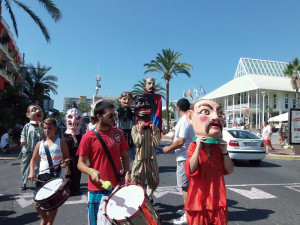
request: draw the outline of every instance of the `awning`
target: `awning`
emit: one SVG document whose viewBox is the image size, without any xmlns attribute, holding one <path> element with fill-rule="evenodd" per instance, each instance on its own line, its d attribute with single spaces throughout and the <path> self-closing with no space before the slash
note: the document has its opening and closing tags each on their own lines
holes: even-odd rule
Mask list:
<svg viewBox="0 0 300 225">
<path fill-rule="evenodd" d="M 269 122 L 279 122 L 288 121 L 288 112 L 285 113 L 274 117 L 269 118 L 268 121 Z"/>
</svg>

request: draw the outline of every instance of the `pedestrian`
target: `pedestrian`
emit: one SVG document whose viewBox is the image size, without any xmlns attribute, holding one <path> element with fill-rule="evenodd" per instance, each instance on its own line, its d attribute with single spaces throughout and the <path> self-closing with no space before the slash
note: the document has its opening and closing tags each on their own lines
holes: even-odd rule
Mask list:
<svg viewBox="0 0 300 225">
<path fill-rule="evenodd" d="M 128 183 L 131 181 L 130 176 L 130 169 L 128 153 L 127 151 L 128 145 L 122 130 L 114 127 L 114 122 L 115 116 L 114 105 L 107 101 L 103 100 L 95 104 L 94 114 L 98 120 L 98 123 L 95 129 L 87 132 L 83 136 L 78 149 L 77 155 L 79 156 L 78 169 L 82 172 L 89 175 L 88 182 L 88 203 L 87 207 L 88 217 L 88 225 L 97 225 L 97 219 L 100 202 L 103 196 L 108 196 L 112 193 L 113 189 L 107 190 L 102 187 L 102 181 L 110 181 L 114 189 L 119 183 L 120 174 L 114 173 L 113 164 L 117 171 L 120 171 L 121 167 L 121 159 L 125 172 L 125 182 Z M 100 139 L 102 138 L 106 146 L 103 146 L 96 135 L 100 135 Z M 113 161 L 109 160 L 105 150 L 107 149 Z M 88 158 L 89 164 L 87 165 L 87 160 Z"/>
<path fill-rule="evenodd" d="M 9 128 L 6 133 L 4 133 L 1 137 L 0 150 L 1 148 L 4 153 L 6 153 L 11 152 L 15 150 L 19 147 L 19 145 L 15 143 L 14 142 L 12 138 L 13 130 L 12 128 Z"/>
<path fill-rule="evenodd" d="M 170 145 L 163 148 L 163 153 L 171 153 L 175 151 L 177 167 L 176 171 L 177 181 L 177 186 L 182 188 L 183 198 L 184 205 L 185 205 L 187 197 L 189 183 L 185 172 L 184 165 L 186 160 L 187 154 L 187 150 L 189 146 L 193 139 L 194 135 L 193 127 L 188 123 L 186 117 L 186 113 L 190 108 L 190 103 L 187 99 L 183 98 L 177 101 L 177 111 L 180 117 L 180 119 L 176 125 L 175 128 L 174 142 Z M 186 214 L 184 210 L 178 210 L 177 212 L 182 215 L 179 219 L 174 219 L 173 224 L 187 224 Z"/>
<path fill-rule="evenodd" d="M 42 124 L 43 116 L 44 116 L 42 108 L 38 105 L 36 104 L 31 104 L 27 109 L 26 117 L 29 118 L 30 122 L 24 125 L 21 135 L 20 142 L 22 146 L 22 158 L 21 167 L 22 183 L 21 190 L 25 190 L 27 187 L 27 181 L 29 173 L 29 166 L 35 146 L 38 142 L 42 140 L 44 136 L 43 131 Z"/>
<path fill-rule="evenodd" d="M 63 133 L 63 138 L 66 142 L 68 146 L 69 154 L 70 158 L 72 159 L 69 163 L 69 170 L 67 174 L 66 175 L 67 178 L 70 178 L 70 194 L 71 196 L 75 196 L 80 194 L 80 189 L 81 171 L 78 170 L 77 166 L 78 162 L 78 158 L 77 153 L 78 147 L 82 138 L 82 135 L 79 130 L 80 130 L 80 126 L 82 118 L 82 113 L 77 107 L 76 103 L 74 102 L 73 101 L 72 108 L 67 110 L 65 118 L 67 128 L 64 134 Z"/>
<path fill-rule="evenodd" d="M 258 133 L 256 135 L 261 138 L 262 138 L 262 136 L 261 129 L 258 129 Z"/>
<path fill-rule="evenodd" d="M 226 190 L 225 186 L 224 175 L 231 173 L 233 170 L 233 164 L 228 155 L 226 142 L 220 139 L 222 132 L 222 125 L 225 121 L 222 121 L 222 107 L 217 104 L 215 101 L 200 99 L 193 104 L 187 114 L 187 119 L 190 124 L 192 124 L 196 137 L 190 145 L 188 149 L 185 169 L 189 182 L 189 186 L 187 200 L 185 205 L 185 209 L 187 213 L 187 220 L 189 225 L 209 225 L 213 224 L 224 225 L 228 223 L 228 210 L 226 198 Z"/>
<path fill-rule="evenodd" d="M 156 156 L 156 148 L 160 143 L 160 131 L 158 127 L 152 123 L 152 117 L 156 107 L 153 98 L 151 94 L 144 93 L 134 96 L 132 106 L 134 110 L 134 114 L 136 115 L 138 124 L 134 125 L 131 133 L 133 140 L 134 144 L 136 145 L 137 151 L 133 164 L 132 169 L 132 181 L 139 184 L 143 187 L 145 187 L 145 183 L 147 180 L 147 188 L 146 192 L 149 197 L 151 203 L 153 202 L 152 195 L 159 184 L 159 173 L 157 161 Z"/>
<path fill-rule="evenodd" d="M 245 124 L 244 129 L 245 130 L 249 131 L 250 132 L 249 124 Z"/>
<path fill-rule="evenodd" d="M 90 121 L 87 127 L 86 132 L 92 130 L 96 127 L 97 123 L 96 117 L 92 116 L 91 117 L 90 115 L 89 120 Z"/>
<path fill-rule="evenodd" d="M 136 149 L 131 136 L 131 130 L 133 126 L 137 123 L 136 120 L 135 116 L 131 109 L 131 106 L 133 97 L 131 93 L 132 92 L 124 92 L 120 95 L 119 100 L 121 105 L 119 106 L 115 112 L 115 126 L 123 131 L 126 139 L 129 146 L 128 152 L 130 161 L 133 162 L 136 153 Z"/>
<path fill-rule="evenodd" d="M 262 133 L 262 137 L 264 141 L 266 152 L 266 154 L 269 154 L 270 149 L 272 148 L 271 146 L 271 142 L 272 128 L 267 121 L 264 121 L 264 125 Z"/>
<path fill-rule="evenodd" d="M 47 118 L 44 122 L 44 133 L 46 137 L 46 141 L 39 141 L 36 145 L 30 163 L 30 172 L 28 177 L 32 182 L 36 179 L 35 168 L 38 161 L 39 163 L 39 172 L 38 179 L 44 182 L 50 180 L 54 175 L 49 170 L 45 170 L 50 167 L 48 160 L 51 160 L 53 165 L 63 163 L 55 169 L 56 174 L 55 176 L 59 176 L 64 177 L 64 172 L 62 168 L 66 168 L 66 164 L 64 161 L 69 161 L 69 155 L 67 143 L 59 138 L 55 134 L 58 129 L 57 124 L 54 118 Z M 44 211 L 40 208 L 39 204 L 35 200 L 34 204 L 36 210 L 42 219 L 39 225 L 53 225 L 57 212 L 58 208 L 53 209 L 48 211 Z M 36 182 L 36 191 L 41 187 L 42 183 L 40 182 Z M 49 159 L 48 159 L 47 150 L 49 153 Z"/>
</svg>

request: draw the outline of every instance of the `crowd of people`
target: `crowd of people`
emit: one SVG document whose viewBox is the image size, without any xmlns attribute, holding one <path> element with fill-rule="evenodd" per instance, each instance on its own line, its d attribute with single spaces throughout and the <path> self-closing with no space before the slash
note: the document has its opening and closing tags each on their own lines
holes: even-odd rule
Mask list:
<svg viewBox="0 0 300 225">
<path fill-rule="evenodd" d="M 129 92 L 123 92 L 119 98 L 120 106 L 115 109 L 113 104 L 102 99 L 94 104 L 90 121 L 84 132 L 80 131 L 83 117 L 82 111 L 78 110 L 75 103 L 67 112 L 65 118 L 67 129 L 59 138 L 58 132 L 58 123 L 55 116 L 43 120 L 44 116 L 43 110 L 39 105 L 33 104 L 28 107 L 26 115 L 30 121 L 23 127 L 20 140 L 22 156 L 21 171 L 22 178 L 21 190 L 27 189 L 28 180 L 36 184 L 35 195 L 45 183 L 57 177 L 63 177 L 70 188 L 70 195 L 75 196 L 81 194 L 80 189 L 81 172 L 88 175 L 88 203 L 87 207 L 88 219 L 88 224 L 92 225 L 97 224 L 99 209 L 102 199 L 106 198 L 112 194 L 114 188 L 119 185 L 133 183 L 137 184 L 144 188 L 148 201 L 153 204 L 153 194 L 159 184 L 159 167 L 156 157 L 156 153 L 162 134 L 162 115 L 161 96 L 155 93 L 155 79 L 148 77 L 145 84 L 145 92 L 134 96 Z M 176 212 L 181 216 L 174 220 L 173 224 L 227 224 L 228 218 L 224 177 L 233 171 L 233 164 L 226 149 L 226 144 L 221 137 L 223 127 L 225 123 L 222 108 L 215 102 L 208 100 L 199 100 L 192 104 L 184 98 L 177 101 L 177 109 L 180 119 L 174 127 L 174 136 L 171 144 L 163 148 L 164 154 L 175 152 L 177 185 L 182 188 L 184 208 Z M 57 208 L 46 210 L 35 200 L 35 208 L 41 219 L 40 224 L 53 225 L 57 212 Z M 6 134 L 3 138 L 8 142 L 4 147 L 11 146 Z M 8 129 L 8 137 L 11 131 Z"/>
</svg>

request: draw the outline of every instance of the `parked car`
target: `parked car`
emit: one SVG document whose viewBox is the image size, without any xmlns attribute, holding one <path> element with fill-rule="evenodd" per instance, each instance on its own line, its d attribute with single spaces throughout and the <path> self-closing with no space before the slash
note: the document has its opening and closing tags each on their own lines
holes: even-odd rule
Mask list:
<svg viewBox="0 0 300 225">
<path fill-rule="evenodd" d="M 229 155 L 230 158 L 234 160 L 249 160 L 250 163 L 254 165 L 259 165 L 261 162 L 266 156 L 266 151 L 265 151 L 263 139 L 248 131 L 234 128 L 223 129 L 223 138 L 227 143 L 227 148 Z"/>
</svg>

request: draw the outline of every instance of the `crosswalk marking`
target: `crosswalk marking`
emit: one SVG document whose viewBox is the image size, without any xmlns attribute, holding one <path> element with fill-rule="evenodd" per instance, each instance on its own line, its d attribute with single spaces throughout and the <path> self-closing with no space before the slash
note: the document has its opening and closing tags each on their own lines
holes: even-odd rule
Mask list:
<svg viewBox="0 0 300 225">
<path fill-rule="evenodd" d="M 246 190 L 234 188 L 228 188 L 228 189 L 244 196 L 250 199 L 267 199 L 276 198 L 276 196 L 270 194 L 254 187 L 252 187 L 251 190 Z"/>
</svg>

